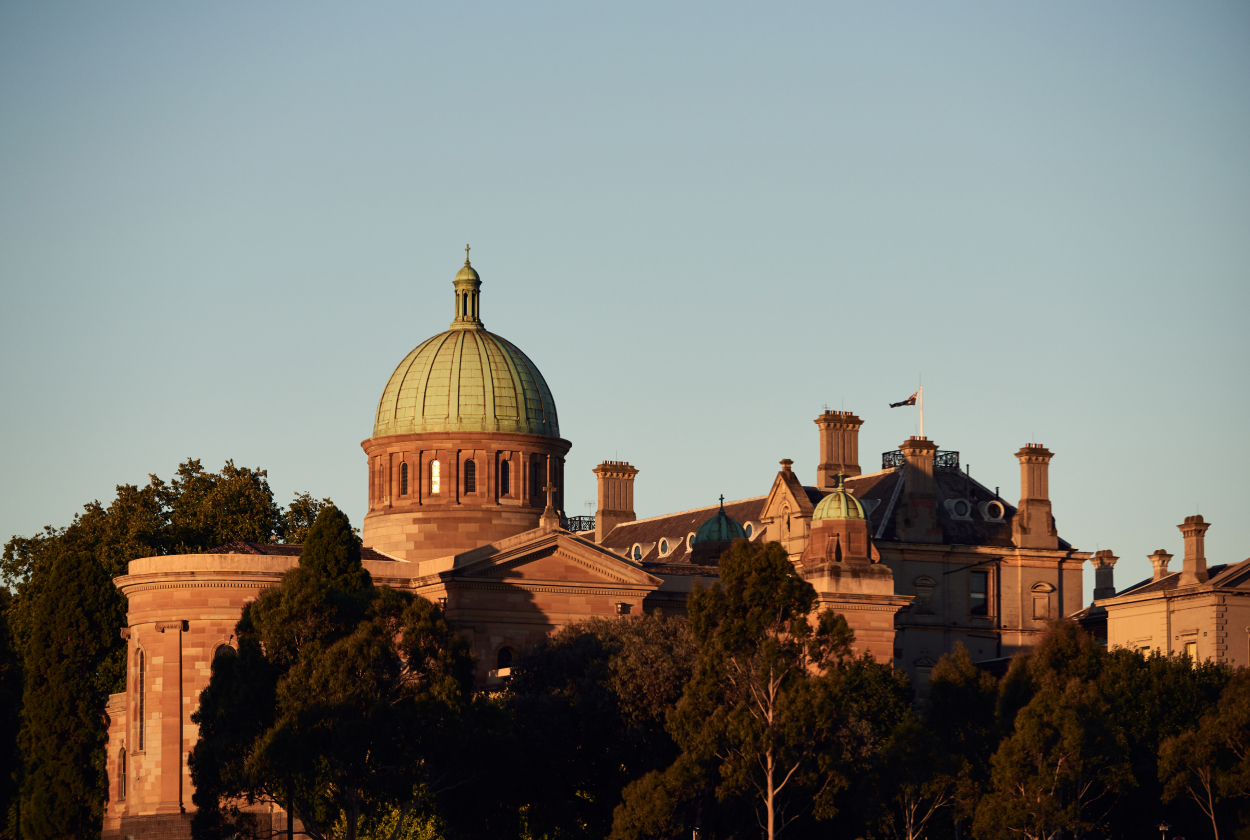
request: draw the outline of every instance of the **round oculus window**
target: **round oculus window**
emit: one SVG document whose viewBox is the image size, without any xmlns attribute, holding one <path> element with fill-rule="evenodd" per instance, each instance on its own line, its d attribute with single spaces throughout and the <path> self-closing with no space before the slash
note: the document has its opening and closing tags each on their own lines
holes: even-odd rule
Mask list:
<svg viewBox="0 0 1250 840">
<path fill-rule="evenodd" d="M 667 540 L 661 540 L 660 545 L 660 552 L 663 554 L 667 554 L 669 550 L 669 545 Z"/>
<path fill-rule="evenodd" d="M 953 505 L 953 511 L 956 516 L 965 517 L 970 513 L 971 508 L 968 502 L 965 500 L 960 499 L 955 501 Z"/>
<path fill-rule="evenodd" d="M 1002 519 L 1005 513 L 1005 509 L 1001 502 L 997 501 L 991 501 L 986 506 L 986 512 L 989 518 L 997 520 Z"/>
<path fill-rule="evenodd" d="M 748 523 L 744 527 L 744 531 L 747 538 L 750 539 L 753 534 L 753 528 L 752 524 Z"/>
</svg>

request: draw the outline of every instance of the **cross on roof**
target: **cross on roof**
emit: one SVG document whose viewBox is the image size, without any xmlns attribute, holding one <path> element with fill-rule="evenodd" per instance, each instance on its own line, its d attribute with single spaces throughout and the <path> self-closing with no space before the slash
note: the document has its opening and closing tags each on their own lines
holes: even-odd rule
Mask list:
<svg viewBox="0 0 1250 840">
<path fill-rule="evenodd" d="M 465 248 L 466 252 L 466 265 L 469 265 L 469 257 L 470 247 L 467 243 Z"/>
</svg>

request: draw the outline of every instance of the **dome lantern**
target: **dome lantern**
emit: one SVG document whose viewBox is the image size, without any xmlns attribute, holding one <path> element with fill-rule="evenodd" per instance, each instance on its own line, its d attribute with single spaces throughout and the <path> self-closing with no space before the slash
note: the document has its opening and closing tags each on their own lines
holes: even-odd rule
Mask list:
<svg viewBox="0 0 1250 840">
<path fill-rule="evenodd" d="M 377 406 L 373 437 L 433 432 L 465 432 L 526 434 L 560 438 L 555 401 L 541 371 L 519 348 L 502 337 L 487 331 L 480 318 L 480 275 L 470 264 L 466 245 L 466 261 L 454 280 L 456 315 L 448 330 L 422 342 L 401 361 L 390 377 Z"/>
<path fill-rule="evenodd" d="M 479 274 L 470 264 L 469 256 L 470 246 L 466 244 L 466 257 L 464 265 L 454 279 L 455 297 L 455 317 L 450 325 L 451 329 L 485 329 L 480 317 L 480 289 L 481 283 Z"/>
</svg>

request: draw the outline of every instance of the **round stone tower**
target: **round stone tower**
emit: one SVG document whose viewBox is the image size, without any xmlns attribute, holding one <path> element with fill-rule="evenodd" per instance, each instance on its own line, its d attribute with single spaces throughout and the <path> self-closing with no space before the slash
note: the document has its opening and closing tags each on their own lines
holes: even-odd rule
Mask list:
<svg viewBox="0 0 1250 840">
<path fill-rule="evenodd" d="M 485 329 L 480 316 L 480 275 L 469 263 L 467 246 L 465 263 L 454 280 L 455 316 L 448 330 L 421 343 L 402 360 L 389 379 L 378 404 L 373 435 L 361 444 L 368 458 L 369 511 L 363 525 L 363 545 L 402 559 L 419 562 L 462 552 L 538 527 L 550 485 L 555 509 L 563 510 L 564 457 L 572 445 L 560 437 L 555 403 L 541 372 L 517 346 Z"/>
</svg>

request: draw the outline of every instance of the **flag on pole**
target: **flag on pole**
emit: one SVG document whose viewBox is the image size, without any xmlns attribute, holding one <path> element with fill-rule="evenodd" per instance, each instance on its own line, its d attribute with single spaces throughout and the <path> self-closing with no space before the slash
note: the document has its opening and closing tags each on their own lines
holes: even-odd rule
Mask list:
<svg viewBox="0 0 1250 840">
<path fill-rule="evenodd" d="M 919 392 L 916 392 L 904 401 L 889 404 L 891 408 L 896 407 L 916 405 Z"/>
</svg>

